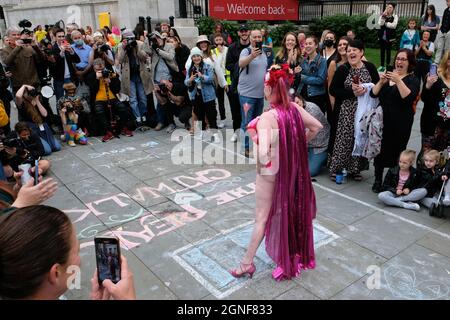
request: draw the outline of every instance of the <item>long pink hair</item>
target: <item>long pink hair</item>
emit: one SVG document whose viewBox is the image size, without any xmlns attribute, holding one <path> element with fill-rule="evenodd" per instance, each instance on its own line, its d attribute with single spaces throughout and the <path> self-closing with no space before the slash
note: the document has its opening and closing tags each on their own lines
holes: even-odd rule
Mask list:
<svg viewBox="0 0 450 320">
<path fill-rule="evenodd" d="M 279 66 L 276 65 L 269 70 L 266 80 L 266 85 L 271 87 L 272 91 L 271 96 L 271 102 L 274 108 L 286 109 L 290 108 L 292 101 L 289 95 L 289 89 L 291 84 L 293 80 L 293 75 L 289 71 L 289 66 L 286 64 Z"/>
</svg>

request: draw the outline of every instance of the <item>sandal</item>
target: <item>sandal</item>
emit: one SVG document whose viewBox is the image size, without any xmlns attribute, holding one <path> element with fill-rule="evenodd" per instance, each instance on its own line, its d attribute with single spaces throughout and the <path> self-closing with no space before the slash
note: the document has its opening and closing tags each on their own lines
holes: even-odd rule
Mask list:
<svg viewBox="0 0 450 320">
<path fill-rule="evenodd" d="M 354 174 L 353 177 L 354 181 L 360 182 L 364 179 L 362 175 L 360 174 Z"/>
<path fill-rule="evenodd" d="M 336 182 L 336 174 L 334 173 L 332 174 L 330 174 L 330 179 L 334 182 Z"/>
</svg>

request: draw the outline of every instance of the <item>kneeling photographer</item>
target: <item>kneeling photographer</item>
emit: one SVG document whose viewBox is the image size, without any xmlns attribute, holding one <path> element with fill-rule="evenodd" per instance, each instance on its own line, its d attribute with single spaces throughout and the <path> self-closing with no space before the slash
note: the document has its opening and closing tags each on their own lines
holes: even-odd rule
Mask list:
<svg viewBox="0 0 450 320">
<path fill-rule="evenodd" d="M 54 139 L 53 133 L 46 121 L 45 121 L 49 115 L 47 110 L 43 105 L 39 91 L 32 87 L 24 84 L 16 94 L 16 104 L 18 108 L 19 118 L 20 121 L 25 121 L 35 134 L 39 136 L 45 151 L 45 155 L 49 155 L 53 152 L 61 151 L 61 146 L 58 140 Z"/>
<path fill-rule="evenodd" d="M 163 80 L 159 85 L 159 91 L 160 97 L 163 102 L 162 104 L 164 109 L 164 113 L 166 116 L 166 121 L 169 125 L 166 133 L 171 133 L 175 130 L 176 126 L 174 120 L 174 116 L 178 117 L 180 122 L 184 124 L 186 130 L 191 130 L 190 120 L 192 113 L 192 105 L 188 93 L 187 88 L 184 83 L 176 82 L 172 82 L 168 80 Z"/>
<path fill-rule="evenodd" d="M 131 121 L 130 114 L 126 107 L 117 97 L 121 89 L 121 84 L 117 74 L 106 69 L 103 59 L 96 59 L 93 63 L 94 72 L 89 74 L 86 81 L 90 89 L 91 103 L 94 108 L 97 121 L 98 134 L 104 135 L 102 141 L 106 142 L 116 137 L 121 133 L 126 136 L 133 137 L 133 132 L 127 128 Z"/>
<path fill-rule="evenodd" d="M 2 162 L 6 177 L 9 178 L 13 177 L 14 173 L 26 170 L 28 173 L 34 171 L 35 161 L 38 160 L 38 167 L 39 175 L 44 175 L 48 170 L 50 166 L 50 162 L 47 160 L 39 160 L 44 154 L 44 148 L 38 136 L 32 132 L 31 128 L 24 122 L 20 122 L 15 125 L 15 130 L 2 139 L 0 147 Z"/>
</svg>

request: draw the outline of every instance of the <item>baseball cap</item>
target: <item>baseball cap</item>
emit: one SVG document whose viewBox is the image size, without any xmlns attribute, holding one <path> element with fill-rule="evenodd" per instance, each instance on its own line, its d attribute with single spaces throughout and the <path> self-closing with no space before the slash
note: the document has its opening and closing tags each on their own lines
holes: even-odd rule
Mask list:
<svg viewBox="0 0 450 320">
<path fill-rule="evenodd" d="M 244 30 L 248 31 L 249 29 L 248 25 L 246 24 L 241 24 L 239 28 L 239 31 L 244 31 Z"/>
</svg>

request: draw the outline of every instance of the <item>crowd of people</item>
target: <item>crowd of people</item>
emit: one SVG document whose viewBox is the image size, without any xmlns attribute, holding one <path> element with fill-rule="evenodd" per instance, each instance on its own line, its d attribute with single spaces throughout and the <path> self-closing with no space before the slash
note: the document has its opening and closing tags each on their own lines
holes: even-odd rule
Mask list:
<svg viewBox="0 0 450 320">
<path fill-rule="evenodd" d="M 252 144 L 257 143 L 256 221 L 249 248 L 239 267 L 231 272 L 234 277 L 252 276 L 256 269 L 252 259 L 265 235 L 267 251 L 277 265 L 272 275 L 277 280 L 293 278 L 303 269 L 314 268 L 315 262 L 312 238 L 312 221 L 317 213 L 311 179 L 327 168 L 331 180 L 336 181 L 344 172 L 355 181 L 363 181 L 362 173 L 373 159 L 375 179 L 372 189 L 384 204 L 419 211 L 420 203 L 429 208 L 438 204 L 437 193 L 450 175 L 450 164 L 446 166 L 450 111 L 450 0 L 441 20 L 436 16 L 434 5 L 428 6 L 419 32 L 416 20 L 410 19 L 391 65 L 392 40 L 398 21 L 394 3 L 389 3 L 379 18 L 380 68 L 366 58 L 364 44 L 352 29 L 339 38 L 332 30 L 325 30 L 320 38 L 302 31 L 285 33 L 279 51 L 275 53 L 269 30 L 252 30 L 245 24 L 239 25 L 237 42 L 218 23 L 212 34 L 199 36 L 195 46 L 191 49 L 184 45 L 176 29 L 165 23 L 149 34 L 140 24 L 134 30 L 114 28 L 95 31 L 72 24 L 65 29 L 37 27 L 34 31 L 12 27 L 6 31 L 4 48 L 0 50 L 0 122 L 2 134 L 0 179 L 16 181 L 14 188 L 2 181 L 0 196 L 4 215 L 0 221 L 0 295 L 9 298 L 56 298 L 66 290 L 60 285 L 58 267 L 78 263 L 78 245 L 70 220 L 59 210 L 38 205 L 56 193 L 56 184 L 50 179 L 35 185 L 27 183 L 22 186 L 20 165 L 30 163 L 30 172 L 42 176 L 50 167 L 50 162 L 40 158 L 61 150 L 61 141 L 71 146 L 86 145 L 91 136 L 102 136 L 102 141 L 107 142 L 121 134 L 132 138 L 135 130 L 164 130 L 170 135 L 176 128 L 176 119 L 191 133 L 218 144 L 222 143 L 220 132 L 226 125 L 226 95 L 232 116 L 233 144 L 240 140 L 245 157 L 252 157 Z M 22 256 L 34 260 L 36 268 L 20 283 L 15 283 L 27 261 L 13 260 L 19 250 L 28 251 L 32 241 L 12 242 L 11 237 L 19 225 L 29 227 L 26 237 L 35 237 L 46 247 L 46 256 Z M 123 257 L 122 262 L 122 280 L 117 284 L 109 282 L 102 287 L 93 279 L 93 298 L 134 298 L 132 276 Z M 421 120 L 422 148 L 416 151 L 407 150 L 418 102 L 421 98 L 424 104 Z M 54 114 L 43 89 L 48 86 L 51 76 L 58 112 Z M 19 121 L 11 131 L 11 103 L 14 99 L 18 109 Z M 286 233 L 281 231 L 291 217 L 304 227 L 299 231 L 293 227 Z M 444 204 L 450 205 L 450 184 L 445 189 Z M 278 132 L 279 142 L 271 139 L 274 130 Z M 264 100 L 270 103 L 264 113 Z M 31 223 L 40 220 L 39 229 Z M 275 144 L 277 155 L 270 151 Z"/>
</svg>

